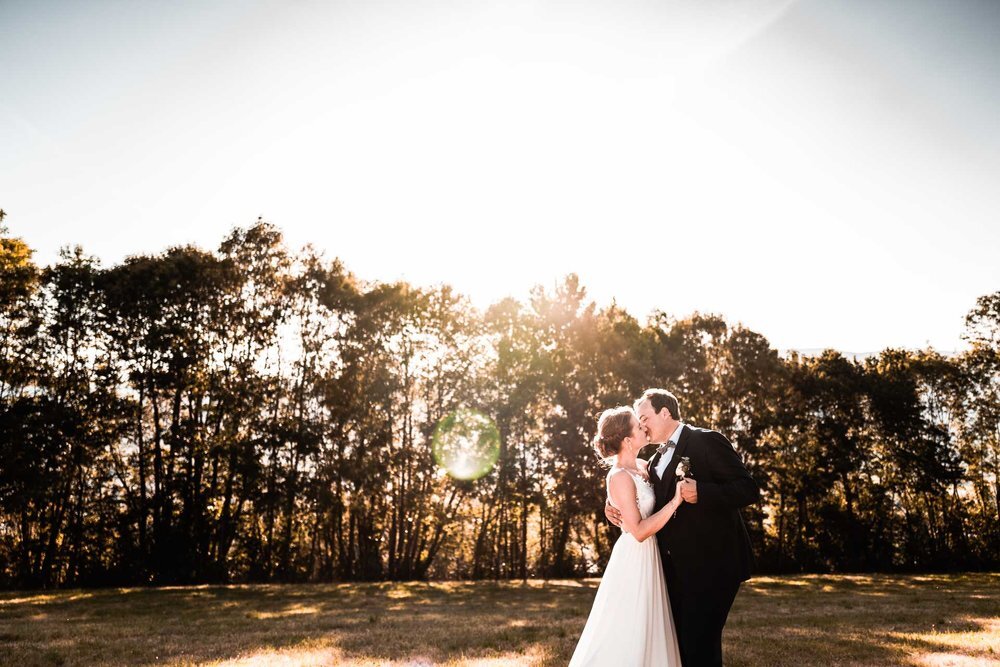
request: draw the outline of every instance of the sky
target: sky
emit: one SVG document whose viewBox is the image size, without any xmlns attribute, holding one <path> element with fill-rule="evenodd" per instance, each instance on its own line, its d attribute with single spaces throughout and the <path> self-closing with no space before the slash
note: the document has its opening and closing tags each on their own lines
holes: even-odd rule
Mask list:
<svg viewBox="0 0 1000 667">
<path fill-rule="evenodd" d="M 60 246 L 78 244 L 110 266 L 129 256 L 189 243 L 214 249 L 232 228 L 263 218 L 279 226 L 293 249 L 311 243 L 363 279 L 452 285 L 482 308 L 508 295 L 526 301 L 534 284 L 550 288 L 574 272 L 600 305 L 614 301 L 642 320 L 655 309 L 681 318 L 695 311 L 720 314 L 764 334 L 778 350 L 833 348 L 858 354 L 893 347 L 962 350 L 963 319 L 978 297 L 1000 289 L 1000 40 L 1000 3 L 990 1 L 876 0 L 736 0 L 431 2 L 423 0 L 335 2 L 63 2 L 2 0 L 0 9 L 0 200 L 10 232 L 28 242 L 42 265 L 57 261 Z"/>
</svg>

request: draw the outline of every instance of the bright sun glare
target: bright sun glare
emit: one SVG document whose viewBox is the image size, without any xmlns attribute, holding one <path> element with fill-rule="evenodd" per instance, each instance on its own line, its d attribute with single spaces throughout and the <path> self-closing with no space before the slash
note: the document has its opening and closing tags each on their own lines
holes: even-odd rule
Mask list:
<svg viewBox="0 0 1000 667">
<path fill-rule="evenodd" d="M 640 319 L 657 309 L 682 317 L 696 311 L 719 313 L 764 334 L 778 349 L 832 347 L 861 353 L 890 346 L 955 348 L 964 313 L 995 284 L 996 191 L 989 179 L 989 141 L 956 135 L 961 109 L 952 118 L 915 103 L 917 94 L 958 102 L 931 87 L 934 52 L 898 71 L 891 58 L 855 47 L 866 13 L 786 0 L 549 3 L 524 0 L 490 4 L 422 1 L 386 3 L 172 5 L 153 23 L 147 7 L 97 4 L 15 25 L 4 48 L 33 67 L 0 106 L 0 176 L 12 230 L 37 249 L 42 264 L 56 260 L 59 246 L 78 243 L 110 265 L 126 256 L 191 243 L 214 248 L 232 226 L 263 218 L 280 226 L 293 248 L 312 242 L 366 280 L 450 285 L 481 307 L 576 273 L 595 302 L 616 302 Z M 670 239 L 666 252 L 642 239 L 643 257 L 624 268 L 607 257 L 608 248 L 644 232 Z M 678 280 L 663 289 L 665 266 Z M 884 317 L 887 302 L 898 314 Z M 937 233 L 943 219 L 951 233 Z"/>
<path fill-rule="evenodd" d="M 488 473 L 493 467 L 499 455 L 500 445 L 499 432 L 495 424 L 489 417 L 468 408 L 461 408 L 442 419 L 436 427 L 433 437 L 432 452 L 436 463 L 454 478 L 465 480 L 477 479 Z"/>
</svg>

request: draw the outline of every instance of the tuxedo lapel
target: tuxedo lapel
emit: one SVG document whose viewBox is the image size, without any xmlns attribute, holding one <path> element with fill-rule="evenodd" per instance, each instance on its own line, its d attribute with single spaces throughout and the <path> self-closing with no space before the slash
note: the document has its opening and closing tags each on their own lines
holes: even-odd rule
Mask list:
<svg viewBox="0 0 1000 667">
<path fill-rule="evenodd" d="M 647 472 L 654 488 L 659 481 L 659 478 L 656 473 L 655 469 L 661 458 L 661 453 L 657 450 L 649 460 L 647 467 Z"/>
</svg>

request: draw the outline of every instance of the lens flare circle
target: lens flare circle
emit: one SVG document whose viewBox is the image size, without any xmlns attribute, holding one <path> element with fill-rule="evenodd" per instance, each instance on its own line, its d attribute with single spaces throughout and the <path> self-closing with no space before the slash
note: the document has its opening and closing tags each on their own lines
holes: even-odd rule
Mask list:
<svg viewBox="0 0 1000 667">
<path fill-rule="evenodd" d="M 440 420 L 435 429 L 433 436 L 432 452 L 436 463 L 447 471 L 452 477 L 463 480 L 475 480 L 487 474 L 498 460 L 500 449 L 500 438 L 498 428 L 490 418 L 472 409 L 460 408 Z"/>
</svg>

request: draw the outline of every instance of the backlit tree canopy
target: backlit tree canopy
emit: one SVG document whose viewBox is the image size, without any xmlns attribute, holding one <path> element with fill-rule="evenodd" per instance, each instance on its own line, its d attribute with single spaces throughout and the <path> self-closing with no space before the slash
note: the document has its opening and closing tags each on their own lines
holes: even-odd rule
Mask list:
<svg viewBox="0 0 1000 667">
<path fill-rule="evenodd" d="M 536 288 L 527 304 L 508 298 L 481 312 L 447 286 L 428 288 L 363 281 L 313 250 L 290 251 L 277 228 L 262 221 L 231 233 L 214 252 L 182 246 L 106 268 L 77 248 L 48 268 L 34 265 L 29 247 L 3 232 L 0 256 L 0 586 L 13 587 L 190 582 L 561 577 L 600 573 L 616 533 L 603 519 L 604 474 L 589 446 L 600 410 L 633 401 L 646 386 L 668 387 L 681 397 L 684 421 L 729 434 L 764 491 L 762 504 L 744 510 L 761 569 L 770 571 L 832 571 L 996 568 L 1000 563 L 1000 292 L 983 296 L 965 323 L 971 350 L 956 356 L 893 349 L 859 360 L 829 350 L 818 356 L 780 356 L 763 335 L 714 315 L 654 313 L 643 323 L 614 305 L 600 308 L 572 274 L 551 291 Z"/>
</svg>

